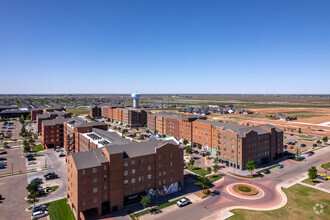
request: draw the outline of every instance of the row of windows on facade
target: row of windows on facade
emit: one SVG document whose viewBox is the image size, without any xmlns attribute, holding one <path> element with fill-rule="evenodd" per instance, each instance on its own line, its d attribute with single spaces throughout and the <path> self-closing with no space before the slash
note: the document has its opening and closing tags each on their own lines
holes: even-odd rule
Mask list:
<svg viewBox="0 0 330 220">
<path fill-rule="evenodd" d="M 134 178 L 131 179 L 131 184 L 132 184 L 136 183 L 136 179 Z M 144 179 L 143 175 L 142 177 L 139 177 L 138 180 L 140 182 L 144 180 Z M 124 185 L 128 185 L 129 181 L 130 180 L 124 180 Z M 151 178 L 151 174 L 148 174 L 148 180 L 152 179 Z M 163 184 L 166 184 L 166 179 L 164 179 L 163 182 Z M 172 176 L 170 179 L 170 182 L 174 181 L 173 180 Z M 151 186 L 150 182 L 148 185 L 149 189 Z M 159 185 L 161 185 L 161 180 L 159 180 Z M 160 174 L 159 174 L 160 176 L 162 175 Z"/>
</svg>

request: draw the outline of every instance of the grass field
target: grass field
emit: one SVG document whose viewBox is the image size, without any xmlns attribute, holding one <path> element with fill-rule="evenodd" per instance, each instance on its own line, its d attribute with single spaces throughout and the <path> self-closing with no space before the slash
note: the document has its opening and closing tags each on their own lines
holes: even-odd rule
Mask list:
<svg viewBox="0 0 330 220">
<path fill-rule="evenodd" d="M 90 114 L 89 113 L 89 109 L 87 108 L 77 108 L 73 109 L 66 109 L 67 112 L 71 112 L 71 113 L 73 116 L 75 115 L 79 115 L 77 116 L 82 115 Z"/>
<path fill-rule="evenodd" d="M 330 162 L 324 164 L 322 164 L 321 167 L 326 170 L 330 171 Z"/>
<path fill-rule="evenodd" d="M 61 199 L 50 203 L 48 203 L 48 206 L 49 216 L 51 220 L 75 220 L 75 218 L 71 210 L 69 205 L 67 204 L 66 199 Z"/>
<path fill-rule="evenodd" d="M 279 209 L 271 211 L 263 211 L 239 210 L 231 210 L 235 215 L 229 218 L 231 220 L 248 220 L 265 219 L 269 220 L 288 219 L 327 219 L 330 215 L 330 199 L 328 194 L 324 192 L 305 186 L 297 184 L 287 189 L 283 188 L 282 189 L 288 198 L 288 203 L 283 207 Z M 315 213 L 313 207 L 317 204 L 323 205 L 323 209 L 322 213 L 318 214 Z"/>
<path fill-rule="evenodd" d="M 31 151 L 35 151 L 35 152 L 39 151 L 43 151 L 44 149 L 42 145 L 40 144 L 38 145 L 36 145 L 31 147 Z"/>
<path fill-rule="evenodd" d="M 208 179 L 212 182 L 214 182 L 222 178 L 222 176 L 214 174 L 214 175 L 207 176 Z"/>
<path fill-rule="evenodd" d="M 211 173 L 207 170 L 200 168 L 196 166 L 188 166 L 186 169 L 192 172 L 197 174 L 198 175 L 204 175 L 202 174 L 206 175 Z"/>
<path fill-rule="evenodd" d="M 315 182 L 313 181 L 309 178 L 306 179 L 301 182 L 314 186 L 320 183 L 321 182 L 317 182 L 318 181 L 319 180 L 315 180 L 316 182 Z"/>
</svg>

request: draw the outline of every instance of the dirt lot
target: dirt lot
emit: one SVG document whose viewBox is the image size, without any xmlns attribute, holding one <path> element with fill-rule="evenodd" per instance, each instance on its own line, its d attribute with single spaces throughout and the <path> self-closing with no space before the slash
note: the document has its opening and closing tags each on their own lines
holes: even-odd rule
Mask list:
<svg viewBox="0 0 330 220">
<path fill-rule="evenodd" d="M 207 118 L 214 120 L 220 120 L 227 121 L 240 124 L 249 124 L 250 126 L 263 124 L 267 123 L 283 129 L 284 131 L 298 133 L 300 127 L 303 134 L 312 134 L 322 136 L 330 136 L 330 126 L 323 126 L 319 124 L 321 123 L 330 122 L 330 108 L 294 108 L 278 107 L 276 108 L 268 108 L 248 109 L 254 112 L 254 114 L 246 115 L 238 114 L 212 115 Z M 269 119 L 265 117 L 268 115 L 273 115 L 278 112 L 279 112 L 288 116 L 294 116 L 298 118 L 298 120 L 289 121 L 275 120 Z"/>
</svg>

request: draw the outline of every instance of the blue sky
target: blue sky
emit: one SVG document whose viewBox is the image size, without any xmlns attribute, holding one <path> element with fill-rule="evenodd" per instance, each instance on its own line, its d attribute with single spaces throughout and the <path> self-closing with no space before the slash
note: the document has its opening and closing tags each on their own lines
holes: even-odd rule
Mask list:
<svg viewBox="0 0 330 220">
<path fill-rule="evenodd" d="M 19 93 L 126 93 L 137 91 L 143 93 L 315 93 L 330 94 L 330 0 L 225 0 L 131 0 L 78 1 L 44 0 L 0 0 L 0 94 Z"/>
</svg>

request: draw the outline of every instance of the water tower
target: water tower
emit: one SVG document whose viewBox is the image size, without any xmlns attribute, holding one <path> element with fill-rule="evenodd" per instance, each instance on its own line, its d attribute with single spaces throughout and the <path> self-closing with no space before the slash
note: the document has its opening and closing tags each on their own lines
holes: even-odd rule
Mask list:
<svg viewBox="0 0 330 220">
<path fill-rule="evenodd" d="M 133 108 L 138 108 L 139 106 L 138 105 L 138 101 L 140 97 L 140 94 L 138 93 L 132 93 L 131 96 L 133 99 Z"/>
</svg>

